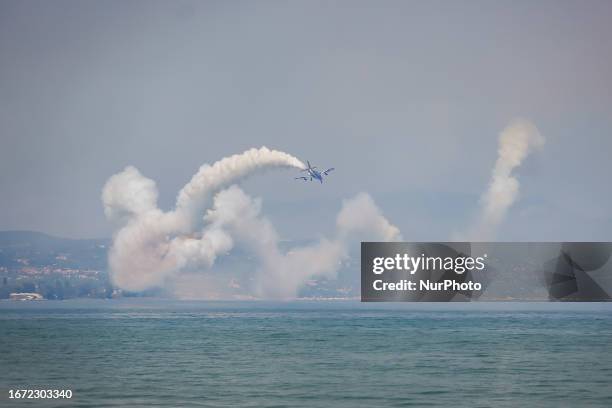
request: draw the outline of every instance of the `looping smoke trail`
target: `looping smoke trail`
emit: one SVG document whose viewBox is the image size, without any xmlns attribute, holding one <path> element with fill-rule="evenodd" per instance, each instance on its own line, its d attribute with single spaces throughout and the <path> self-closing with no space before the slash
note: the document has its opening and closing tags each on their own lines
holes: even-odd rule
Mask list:
<svg viewBox="0 0 612 408">
<path fill-rule="evenodd" d="M 263 147 L 222 159 L 212 165 L 204 165 L 178 194 L 175 211 L 163 212 L 157 206 L 158 193 L 155 182 L 143 176 L 132 166 L 111 177 L 105 185 L 102 196 L 107 217 L 117 229 L 113 236 L 113 244 L 109 252 L 109 264 L 113 282 L 122 289 L 137 291 L 168 285 L 178 288 L 187 285 L 193 292 L 193 274 L 182 274 L 188 271 L 198 271 L 211 267 L 219 256 L 240 245 L 256 256 L 259 262 L 251 292 L 258 297 L 293 298 L 302 284 L 307 280 L 317 276 L 334 277 L 346 255 L 348 245 L 360 238 L 383 240 L 400 239 L 399 230 L 384 218 L 370 197 L 363 193 L 345 202 L 338 216 L 335 238 L 321 240 L 313 245 L 295 248 L 285 253 L 279 249 L 279 236 L 270 221 L 261 215 L 261 201 L 250 197 L 233 183 L 261 169 L 275 167 L 305 167 L 298 159 L 288 154 Z M 223 293 L 223 286 L 237 286 L 236 282 L 228 276 L 226 280 L 199 274 L 199 282 L 216 288 L 198 288 L 206 293 Z"/>
<path fill-rule="evenodd" d="M 483 195 L 481 199 L 481 212 L 478 222 L 467 234 L 467 239 L 474 241 L 484 241 L 494 238 L 496 228 L 503 220 L 508 210 L 517 199 L 519 192 L 520 184 L 518 180 L 512 173 L 534 149 L 542 147 L 546 141 L 533 123 L 525 120 L 516 120 L 502 131 L 499 138 L 498 157 L 493 170 L 488 190 Z"/>
<path fill-rule="evenodd" d="M 276 167 L 292 167 L 302 169 L 306 166 L 298 159 L 286 153 L 263 147 L 259 149 L 253 148 L 242 153 L 230 156 L 217 161 L 211 166 L 207 164 L 203 165 L 187 184 L 182 188 L 178 195 L 176 205 L 176 214 L 189 225 L 193 225 L 194 218 L 200 216 L 212 194 L 260 169 Z"/>
<path fill-rule="evenodd" d="M 105 214 L 117 229 L 113 236 L 113 244 L 109 252 L 109 264 L 113 282 L 123 289 L 137 291 L 163 285 L 166 279 L 190 263 L 212 264 L 218 252 L 232 248 L 232 238 L 218 232 L 212 232 L 200 238 L 192 234 L 199 225 L 198 214 L 202 215 L 207 202 L 216 192 L 259 170 L 277 167 L 287 167 L 304 168 L 303 162 L 286 153 L 262 147 L 222 159 L 212 165 L 204 165 L 178 195 L 176 210 L 169 212 L 162 212 L 157 205 L 158 192 L 154 181 L 143 176 L 136 168 L 129 166 L 122 172 L 111 177 L 104 187 L 102 195 Z"/>
</svg>

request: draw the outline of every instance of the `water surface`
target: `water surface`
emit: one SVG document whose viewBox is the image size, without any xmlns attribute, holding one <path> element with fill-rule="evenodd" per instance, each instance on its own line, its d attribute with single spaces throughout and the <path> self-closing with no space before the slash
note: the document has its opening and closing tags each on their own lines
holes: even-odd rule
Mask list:
<svg viewBox="0 0 612 408">
<path fill-rule="evenodd" d="M 361 304 L 357 302 L 184 302 L 161 300 L 131 299 L 106 301 L 0 302 L 0 403 L 21 406 L 223 406 L 358 407 L 444 406 L 487 407 L 521 406 L 538 407 L 612 406 L 612 304 L 592 303 Z M 7 394 L 9 388 L 70 388 L 75 396 L 69 401 L 8 401 Z"/>
</svg>

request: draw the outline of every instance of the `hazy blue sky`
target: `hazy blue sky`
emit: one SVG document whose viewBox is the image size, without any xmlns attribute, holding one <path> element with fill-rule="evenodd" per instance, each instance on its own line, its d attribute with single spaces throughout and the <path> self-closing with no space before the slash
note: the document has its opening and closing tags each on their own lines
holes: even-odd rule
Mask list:
<svg viewBox="0 0 612 408">
<path fill-rule="evenodd" d="M 495 161 L 498 134 L 515 116 L 531 119 L 548 141 L 543 150 L 531 156 L 520 170 L 521 197 L 500 229 L 500 240 L 612 240 L 612 195 L 610 187 L 612 135 L 612 2 L 608 1 L 367 1 L 244 1 L 0 1 L 0 229 L 31 229 L 69 237 L 109 236 L 100 201 L 101 188 L 109 176 L 131 163 L 158 183 L 161 206 L 170 209 L 178 190 L 202 164 L 254 146 L 266 145 L 338 170 L 324 186 L 294 182 L 292 172 L 280 171 L 247 181 L 244 188 L 264 199 L 264 209 L 286 238 L 305 238 L 329 231 L 342 199 L 367 190 L 408 240 L 443 240 L 470 223 Z"/>
</svg>

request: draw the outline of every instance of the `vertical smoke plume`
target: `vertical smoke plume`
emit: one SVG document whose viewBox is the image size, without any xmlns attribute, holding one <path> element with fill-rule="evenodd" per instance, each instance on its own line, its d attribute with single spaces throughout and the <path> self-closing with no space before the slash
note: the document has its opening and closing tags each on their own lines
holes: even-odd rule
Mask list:
<svg viewBox="0 0 612 408">
<path fill-rule="evenodd" d="M 519 192 L 520 183 L 512 173 L 534 149 L 542 147 L 545 141 L 535 126 L 531 122 L 523 120 L 517 120 L 504 129 L 499 136 L 498 157 L 493 170 L 488 190 L 483 195 L 481 199 L 482 207 L 478 222 L 467 234 L 467 239 L 474 241 L 484 241 L 494 238 L 496 228 L 503 220 L 508 210 L 517 199 Z"/>
</svg>

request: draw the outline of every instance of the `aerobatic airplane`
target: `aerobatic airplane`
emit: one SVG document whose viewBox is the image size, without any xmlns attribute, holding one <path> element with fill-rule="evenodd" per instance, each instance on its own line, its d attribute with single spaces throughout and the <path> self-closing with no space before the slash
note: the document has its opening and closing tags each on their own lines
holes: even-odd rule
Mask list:
<svg viewBox="0 0 612 408">
<path fill-rule="evenodd" d="M 320 183 L 323 183 L 323 176 L 328 176 L 330 172 L 334 170 L 334 168 L 330 168 L 322 172 L 318 171 L 316 166 L 313 168 L 307 160 L 308 168 L 300 170 L 309 174 L 305 176 L 296 177 L 295 179 L 299 179 L 305 181 L 313 181 L 313 179 L 320 181 Z"/>
</svg>

